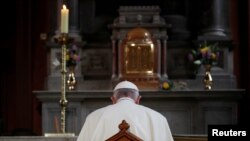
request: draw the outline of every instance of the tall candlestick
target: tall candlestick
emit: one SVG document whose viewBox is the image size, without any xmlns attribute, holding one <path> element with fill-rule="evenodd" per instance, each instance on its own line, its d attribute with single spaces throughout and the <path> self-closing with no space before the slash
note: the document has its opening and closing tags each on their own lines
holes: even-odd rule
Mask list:
<svg viewBox="0 0 250 141">
<path fill-rule="evenodd" d="M 69 11 L 66 6 L 67 5 L 63 5 L 63 8 L 61 10 L 61 33 L 68 33 L 68 29 L 69 17 Z"/>
</svg>

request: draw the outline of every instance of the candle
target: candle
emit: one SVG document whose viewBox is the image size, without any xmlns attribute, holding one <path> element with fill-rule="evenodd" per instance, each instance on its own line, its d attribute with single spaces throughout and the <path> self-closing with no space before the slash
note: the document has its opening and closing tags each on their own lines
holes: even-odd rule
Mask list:
<svg viewBox="0 0 250 141">
<path fill-rule="evenodd" d="M 69 11 L 66 6 L 67 5 L 63 5 L 63 8 L 61 10 L 61 33 L 68 33 L 68 26 L 69 20 L 68 15 L 69 17 Z"/>
</svg>

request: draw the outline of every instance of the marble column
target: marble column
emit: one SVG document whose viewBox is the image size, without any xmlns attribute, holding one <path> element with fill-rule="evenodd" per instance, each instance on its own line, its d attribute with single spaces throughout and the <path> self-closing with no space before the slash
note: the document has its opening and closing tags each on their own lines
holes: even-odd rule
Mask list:
<svg viewBox="0 0 250 141">
<path fill-rule="evenodd" d="M 162 68 L 163 72 L 162 71 L 163 78 L 168 78 L 167 71 L 167 39 L 163 39 L 163 52 L 162 57 L 163 55 L 163 70 Z"/>
<path fill-rule="evenodd" d="M 118 59 L 117 57 L 118 63 L 118 78 L 121 78 L 122 76 L 122 69 L 121 71 L 122 68 L 121 63 L 122 59 L 121 61 L 122 57 L 121 59 L 122 52 L 121 51 L 122 43 L 122 39 L 119 39 L 118 44 L 118 51 L 117 49 L 118 53 Z"/>
<path fill-rule="evenodd" d="M 158 56 L 158 60 L 157 64 L 158 62 L 157 70 L 157 74 L 160 79 L 161 75 L 160 77 L 161 73 L 161 66 L 162 62 L 161 57 L 162 57 L 161 52 L 161 43 L 160 39 L 157 39 L 156 43 L 157 41 L 158 53 L 157 51 Z"/>
<path fill-rule="evenodd" d="M 231 1 L 225 0 L 209 0 L 211 1 L 207 1 L 206 6 L 205 4 L 203 9 L 202 10 L 203 14 L 203 21 L 202 19 L 203 25 L 205 27 L 203 27 L 200 38 L 205 37 L 205 38 L 210 37 L 217 37 L 228 38 L 229 36 L 229 2 Z"/>
<path fill-rule="evenodd" d="M 117 54 L 116 47 L 116 39 L 115 41 L 114 37 L 112 37 L 112 79 L 115 79 L 117 75 L 116 76 L 117 68 L 117 61 L 116 52 Z"/>
</svg>

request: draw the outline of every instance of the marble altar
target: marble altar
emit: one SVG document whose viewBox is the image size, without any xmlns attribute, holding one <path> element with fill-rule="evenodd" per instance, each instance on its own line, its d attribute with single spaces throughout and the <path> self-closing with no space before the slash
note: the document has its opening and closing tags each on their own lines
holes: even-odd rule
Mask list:
<svg viewBox="0 0 250 141">
<path fill-rule="evenodd" d="M 225 90 L 214 90 L 206 91 L 202 90 L 170 91 L 141 91 L 142 99 L 141 104 L 152 108 L 163 114 L 168 120 L 173 134 L 207 134 L 207 124 L 238 124 L 238 105 L 244 91 L 240 89 L 234 90 Z M 110 98 L 112 91 L 110 90 L 104 90 L 94 91 L 91 90 L 87 91 L 73 91 L 67 92 L 67 98 L 69 102 L 67 110 L 66 123 L 66 132 L 72 132 L 78 135 L 87 115 L 95 109 L 111 104 Z M 34 91 L 34 93 L 38 99 L 42 102 L 42 131 L 45 133 L 51 133 L 55 132 L 55 118 L 60 118 L 60 108 L 59 103 L 60 95 L 60 91 Z"/>
</svg>

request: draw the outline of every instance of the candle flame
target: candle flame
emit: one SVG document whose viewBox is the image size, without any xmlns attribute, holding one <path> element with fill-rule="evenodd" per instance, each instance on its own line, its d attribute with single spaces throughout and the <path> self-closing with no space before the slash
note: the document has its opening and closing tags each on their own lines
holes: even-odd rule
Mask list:
<svg viewBox="0 0 250 141">
<path fill-rule="evenodd" d="M 67 9 L 66 5 L 64 3 L 63 8 L 63 9 Z"/>
</svg>

